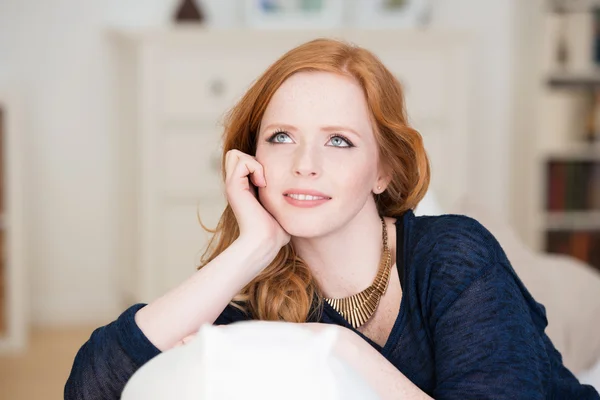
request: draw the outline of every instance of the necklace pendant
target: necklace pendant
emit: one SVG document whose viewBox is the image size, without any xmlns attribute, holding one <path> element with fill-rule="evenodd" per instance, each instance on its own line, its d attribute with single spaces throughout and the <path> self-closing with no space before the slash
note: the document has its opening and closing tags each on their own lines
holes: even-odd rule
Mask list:
<svg viewBox="0 0 600 400">
<path fill-rule="evenodd" d="M 391 251 L 388 246 L 387 241 L 387 233 L 384 219 L 381 217 L 383 228 L 383 252 L 378 273 L 372 285 L 359 293 L 345 298 L 325 298 L 324 300 L 350 324 L 355 329 L 357 329 L 368 321 L 372 317 L 376 310 L 379 303 L 389 284 L 391 268 Z"/>
</svg>

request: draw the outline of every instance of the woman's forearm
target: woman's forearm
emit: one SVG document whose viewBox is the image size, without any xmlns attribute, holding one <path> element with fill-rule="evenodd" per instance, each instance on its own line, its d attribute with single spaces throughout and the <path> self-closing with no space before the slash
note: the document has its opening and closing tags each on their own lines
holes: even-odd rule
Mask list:
<svg viewBox="0 0 600 400">
<path fill-rule="evenodd" d="M 238 240 L 209 263 L 185 281 L 180 285 L 138 311 L 135 316 L 135 320 L 142 331 L 155 346 L 162 351 L 166 350 L 172 347 L 185 337 L 196 332 L 203 323 L 213 323 L 235 295 L 261 271 L 271 262 L 277 249 L 272 249 L 267 245 L 261 246 L 248 242 Z"/>
<path fill-rule="evenodd" d="M 350 330 L 345 329 L 341 336 L 340 345 L 337 350 L 338 355 L 360 374 L 367 382 L 378 394 L 384 400 L 391 399 L 416 400 L 433 399 L 422 391 L 405 376 L 392 364 L 363 339 Z"/>
</svg>

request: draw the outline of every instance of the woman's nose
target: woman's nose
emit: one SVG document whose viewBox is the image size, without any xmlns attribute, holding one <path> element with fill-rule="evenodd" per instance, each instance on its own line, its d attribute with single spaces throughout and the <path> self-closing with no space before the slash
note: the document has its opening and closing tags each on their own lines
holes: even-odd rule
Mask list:
<svg viewBox="0 0 600 400">
<path fill-rule="evenodd" d="M 293 171 L 294 175 L 298 176 L 313 177 L 320 175 L 320 170 L 318 158 L 314 151 L 307 147 L 310 146 L 299 146 L 298 150 L 294 156 Z"/>
</svg>

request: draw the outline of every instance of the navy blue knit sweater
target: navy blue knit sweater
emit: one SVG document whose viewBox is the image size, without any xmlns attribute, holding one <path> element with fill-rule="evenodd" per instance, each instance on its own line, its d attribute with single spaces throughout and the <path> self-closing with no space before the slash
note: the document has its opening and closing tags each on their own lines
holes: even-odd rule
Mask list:
<svg viewBox="0 0 600 400">
<path fill-rule="evenodd" d="M 563 366 L 561 356 L 544 332 L 547 322 L 544 307 L 535 301 L 515 273 L 499 243 L 480 223 L 466 216 L 450 215 L 431 217 L 415 217 L 411 210 L 397 220 L 397 264 L 403 292 L 399 313 L 386 344 L 382 347 L 355 331 L 379 351 L 411 381 L 435 399 L 589 399 L 600 400 L 598 393 L 590 386 L 580 384 L 570 371 Z M 160 352 L 144 335 L 135 323 L 134 314 L 145 304 L 136 304 L 128 309 L 115 321 L 94 331 L 76 355 L 71 373 L 65 387 L 65 399 L 117 399 L 126 383 L 136 370 Z M 250 318 L 229 305 L 214 323 L 226 324 Z M 336 311 L 326 304 L 319 322 L 337 324 L 352 329 Z"/>
</svg>

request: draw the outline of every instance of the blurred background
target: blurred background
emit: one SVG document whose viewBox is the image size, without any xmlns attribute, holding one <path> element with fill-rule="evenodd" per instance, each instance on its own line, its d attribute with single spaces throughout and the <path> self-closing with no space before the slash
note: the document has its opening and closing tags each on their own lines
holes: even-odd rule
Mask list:
<svg viewBox="0 0 600 400">
<path fill-rule="evenodd" d="M 224 206 L 220 177 L 220 124 L 223 114 L 261 72 L 283 52 L 307 40 L 323 36 L 347 38 L 375 51 L 405 85 L 409 115 L 424 138 L 432 159 L 432 187 L 420 213 L 464 213 L 478 219 L 495 234 L 535 299 L 546 306 L 549 320 L 548 332 L 570 369 L 582 379 L 600 382 L 600 1 L 586 0 L 154 0 L 56 0 L 34 1 L 0 0 L 0 193 L 2 256 L 0 267 L 0 399 L 60 399 L 76 352 L 95 328 L 114 320 L 129 304 L 150 301 L 193 272 L 208 237 L 198 224 L 196 212 L 209 227 L 215 225 Z"/>
</svg>

